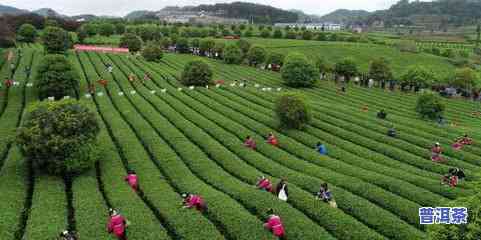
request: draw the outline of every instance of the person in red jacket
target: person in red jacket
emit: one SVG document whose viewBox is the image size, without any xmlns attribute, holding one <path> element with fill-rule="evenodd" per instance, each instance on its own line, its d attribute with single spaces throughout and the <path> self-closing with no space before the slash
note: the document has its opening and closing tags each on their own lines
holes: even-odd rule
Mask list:
<svg viewBox="0 0 481 240">
<path fill-rule="evenodd" d="M 273 191 L 273 187 L 272 184 L 269 179 L 263 176 L 262 175 L 256 185 L 256 187 L 262 190 L 264 190 L 268 192 L 272 192 Z"/>
<path fill-rule="evenodd" d="M 255 141 L 252 137 L 248 136 L 247 135 L 245 142 L 244 141 L 244 146 L 245 146 L 254 150 L 256 149 L 256 145 Z"/>
<path fill-rule="evenodd" d="M 462 139 L 455 139 L 454 143 L 452 144 L 452 148 L 455 150 L 461 150 L 463 146 Z"/>
<path fill-rule="evenodd" d="M 286 239 L 285 234 L 285 230 L 282 222 L 280 217 L 277 215 L 275 215 L 273 209 L 271 209 L 266 213 L 269 215 L 265 224 L 264 223 L 264 227 L 270 231 L 277 237 L 280 239 Z"/>
<path fill-rule="evenodd" d="M 136 191 L 137 191 L 139 186 L 138 185 L 138 178 L 135 172 L 136 171 L 129 171 L 127 176 L 123 179 L 128 183 L 130 187 Z"/>
<path fill-rule="evenodd" d="M 463 145 L 472 145 L 473 141 L 472 139 L 468 137 L 468 134 L 465 134 L 460 141 Z"/>
<path fill-rule="evenodd" d="M 4 83 L 6 87 L 6 88 L 10 88 L 13 84 L 13 80 L 9 79 L 6 79 L 4 82 Z"/>
<path fill-rule="evenodd" d="M 435 162 L 439 162 L 442 161 L 441 155 L 442 151 L 442 148 L 441 148 L 439 143 L 436 143 L 431 150 L 432 154 L 431 156 L 431 160 Z"/>
<path fill-rule="evenodd" d="M 197 210 L 202 211 L 202 212 L 207 210 L 207 205 L 201 196 L 192 194 L 190 193 L 183 193 L 182 196 L 184 200 L 183 201 L 184 208 L 191 208 L 195 207 Z"/>
<path fill-rule="evenodd" d="M 107 227 L 108 232 L 111 234 L 113 233 L 119 240 L 127 240 L 127 234 L 126 230 L 127 226 L 127 220 L 115 210 L 110 208 L 109 212 L 110 216 Z"/>
<path fill-rule="evenodd" d="M 105 79 L 101 79 L 97 81 L 98 83 L 104 87 L 106 87 L 108 83 L 109 82 Z"/>
<path fill-rule="evenodd" d="M 278 141 L 277 138 L 272 134 L 274 133 L 269 133 L 267 137 L 267 143 L 272 144 L 270 145 L 276 146 L 278 145 Z"/>
</svg>

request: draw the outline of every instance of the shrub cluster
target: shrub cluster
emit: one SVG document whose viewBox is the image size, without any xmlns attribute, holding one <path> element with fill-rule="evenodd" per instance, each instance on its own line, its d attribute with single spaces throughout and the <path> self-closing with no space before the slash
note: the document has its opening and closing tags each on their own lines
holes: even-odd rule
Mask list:
<svg viewBox="0 0 481 240">
<path fill-rule="evenodd" d="M 31 161 L 35 169 L 56 175 L 71 174 L 79 173 L 91 167 L 97 159 L 96 138 L 99 132 L 99 126 L 97 120 L 96 115 L 85 106 L 73 100 L 64 100 L 55 102 L 50 101 L 46 102 L 39 102 L 30 109 L 25 120 L 19 130 L 17 136 L 17 142 L 24 156 Z"/>
</svg>

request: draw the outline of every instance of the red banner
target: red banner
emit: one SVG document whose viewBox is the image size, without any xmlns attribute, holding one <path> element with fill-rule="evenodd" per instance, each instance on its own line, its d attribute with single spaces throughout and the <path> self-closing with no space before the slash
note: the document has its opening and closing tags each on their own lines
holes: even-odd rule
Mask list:
<svg viewBox="0 0 481 240">
<path fill-rule="evenodd" d="M 121 48 L 107 47 L 99 46 L 81 45 L 74 45 L 74 49 L 77 51 L 87 51 L 106 52 L 111 52 L 124 53 L 128 53 L 130 49 L 126 48 Z"/>
</svg>

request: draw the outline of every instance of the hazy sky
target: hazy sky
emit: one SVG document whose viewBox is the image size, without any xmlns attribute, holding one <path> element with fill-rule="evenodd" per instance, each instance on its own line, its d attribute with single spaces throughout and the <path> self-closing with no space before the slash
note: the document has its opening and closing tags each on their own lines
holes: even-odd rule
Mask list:
<svg viewBox="0 0 481 240">
<path fill-rule="evenodd" d="M 143 0 L 0 0 L 0 4 L 7 5 L 23 9 L 32 10 L 40 8 L 51 8 L 63 14 L 72 15 L 88 13 L 99 15 L 109 15 L 122 16 L 134 10 L 159 10 L 166 6 L 178 5 L 179 6 L 217 3 L 226 2 L 234 2 L 229 0 Z M 299 9 L 311 14 L 325 14 L 336 9 L 342 8 L 354 10 L 361 9 L 370 11 L 387 8 L 398 0 L 273 0 L 269 1 L 265 0 L 248 0 L 248 2 L 254 2 L 262 4 L 271 5 L 275 7 L 286 9 Z"/>
</svg>

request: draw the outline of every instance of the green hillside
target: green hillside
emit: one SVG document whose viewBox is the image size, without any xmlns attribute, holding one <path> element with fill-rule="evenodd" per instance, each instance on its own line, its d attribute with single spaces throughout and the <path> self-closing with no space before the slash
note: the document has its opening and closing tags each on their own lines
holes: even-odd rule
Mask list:
<svg viewBox="0 0 481 240">
<path fill-rule="evenodd" d="M 131 223 L 128 232 L 129 239 L 270 239 L 272 235 L 262 227 L 267 209 L 272 208 L 282 217 L 288 239 L 399 239 L 428 239 L 425 227 L 419 224 L 418 208 L 424 206 L 440 206 L 446 201 L 469 195 L 474 192 L 470 184 L 481 169 L 481 136 L 480 119 L 471 114 L 477 106 L 462 100 L 447 100 L 446 120 L 459 122 L 459 126 L 440 127 L 434 123 L 421 120 L 414 111 L 416 95 L 387 92 L 351 86 L 345 95 L 339 95 L 333 82 L 319 82 L 314 89 L 293 90 L 283 86 L 279 74 L 245 66 L 227 65 L 215 60 L 206 60 L 214 71 L 214 80 L 226 80 L 225 86 L 189 89 L 179 84 L 178 77 L 186 63 L 198 57 L 188 55 L 166 54 L 160 63 L 151 63 L 126 55 L 68 52 L 68 58 L 82 79 L 78 99 L 95 110 L 101 123 L 99 142 L 103 159 L 90 171 L 76 178 L 70 186 L 60 178 L 45 176 L 31 169 L 12 140 L 26 109 L 37 100 L 35 71 L 44 54 L 40 45 L 24 45 L 24 56 L 14 58 L 17 67 L 13 78 L 21 84 L 8 89 L 0 88 L 0 138 L 4 144 L 0 145 L 0 190 L 2 197 L 0 204 L 0 236 L 4 239 L 54 239 L 63 228 L 75 229 L 83 239 L 108 239 L 105 227 L 108 207 L 118 208 Z M 279 43 L 270 47 L 282 52 L 290 48 L 313 54 L 322 54 L 331 58 L 357 53 L 359 63 L 368 60 L 367 51 L 392 58 L 398 72 L 407 65 L 418 63 L 412 57 L 369 45 L 347 45 L 321 44 L 284 47 Z M 304 131 L 279 129 L 272 108 L 277 97 L 285 92 L 297 92 L 303 95 L 311 108 L 313 120 Z M 260 191 L 252 186 L 262 174 L 277 183 L 281 177 L 289 180 L 289 201 L 281 202 L 272 194 Z M 204 214 L 181 208 L 182 192 L 202 194 L 210 209 Z M 439 184 L 440 178 L 451 166 L 465 169 L 467 179 L 454 189 Z M 313 195 L 325 181 L 330 184 L 338 209 L 316 200 Z M 465 147 L 462 151 L 450 150 L 451 140 L 467 131 L 475 138 L 474 145 Z M 133 192 L 123 180 L 128 170 L 135 170 L 139 176 L 142 193 Z M 445 164 L 432 163 L 429 149 L 433 142 L 440 142 L 444 149 Z M 109 80 L 106 87 L 96 84 L 96 95 L 86 95 L 87 86 L 101 79 Z M 257 150 L 253 151 L 242 146 L 247 134 L 257 139 Z M 0 76 L 5 79 L 10 73 L 4 51 L 0 63 Z M 321 140 L 329 150 L 329 156 L 320 156 L 313 148 Z M 264 137 L 271 132 L 280 140 L 276 148 L 264 142 Z M 400 134 L 396 139 L 386 137 L 386 132 L 394 123 Z M 440 70 L 445 66 L 444 59 L 430 58 L 429 62 Z M 128 75 L 135 74 L 140 80 L 148 72 L 152 80 L 129 82 Z M 384 108 L 389 114 L 387 120 L 378 120 L 375 113 Z M 230 86 L 232 82 L 244 79 L 249 83 L 246 88 Z M 113 64 L 113 73 L 105 72 L 105 64 Z M 30 65 L 34 71 L 28 76 L 23 68 Z M 364 104 L 369 106 L 369 112 L 359 111 Z"/>
</svg>

